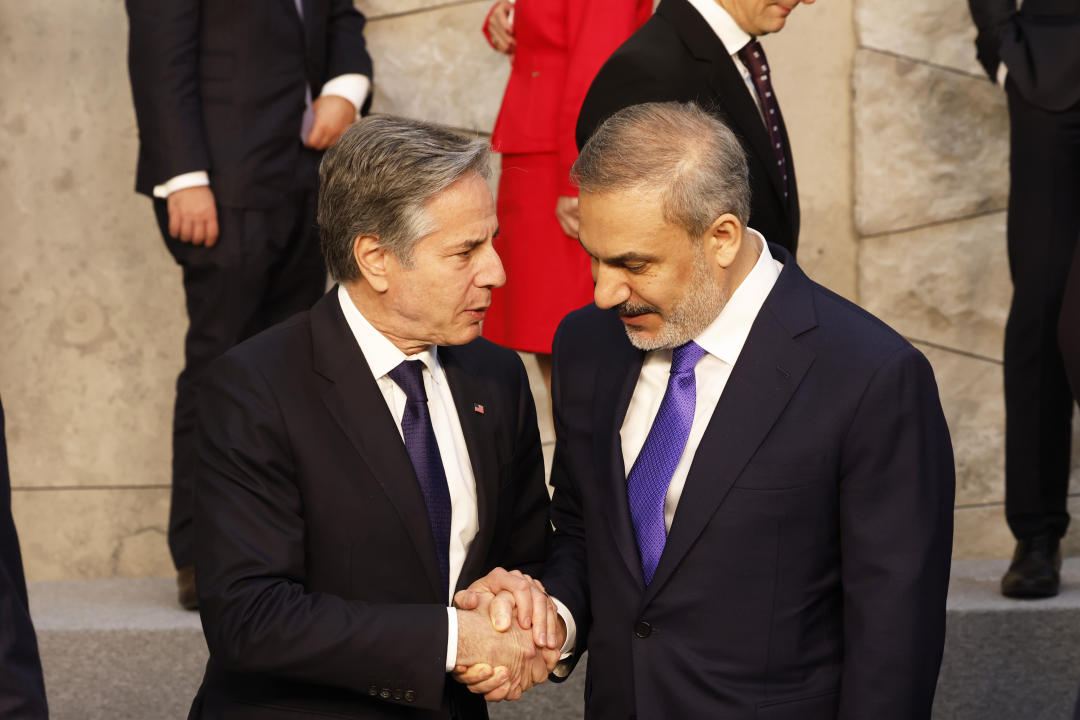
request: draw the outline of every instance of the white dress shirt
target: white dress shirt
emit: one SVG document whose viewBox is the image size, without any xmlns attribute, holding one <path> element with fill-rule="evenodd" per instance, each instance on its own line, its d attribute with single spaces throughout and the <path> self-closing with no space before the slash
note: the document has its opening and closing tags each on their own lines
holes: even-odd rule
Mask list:
<svg viewBox="0 0 1080 720">
<path fill-rule="evenodd" d="M 407 356 L 369 323 L 352 301 L 344 287 L 338 286 L 338 299 L 346 320 L 361 349 L 399 431 L 407 399 L 404 392 L 387 374 L 405 360 L 419 360 L 424 364 L 423 375 L 432 425 L 439 449 L 451 499 L 452 513 L 449 552 L 449 583 L 448 604 L 452 605 L 453 592 L 470 546 L 478 531 L 478 517 L 475 480 L 465 440 L 447 378 L 439 362 L 436 347 L 432 346 L 417 355 Z M 456 663 L 458 631 L 456 609 L 448 606 L 448 631 L 446 662 L 446 672 L 452 671 Z"/>
<path fill-rule="evenodd" d="M 752 79 L 751 73 L 736 54 L 754 38 L 742 29 L 725 9 L 715 0 L 688 0 L 691 6 L 702 16 L 721 42 L 733 61 L 761 114 L 762 106 Z"/>
<path fill-rule="evenodd" d="M 674 472 L 665 499 L 665 526 L 669 532 L 697 449 L 759 311 L 784 266 L 773 258 L 761 234 L 748 227 L 743 242 L 753 240 L 760 244 L 760 253 L 755 264 L 712 323 L 693 340 L 707 352 L 695 367 L 696 397 L 694 418 L 686 445 Z M 621 427 L 620 436 L 624 470 L 628 474 L 649 433 L 666 391 L 672 360 L 672 349 L 664 349 L 647 352 Z M 564 656 L 576 646 L 576 628 L 564 606 L 557 602 L 560 613 L 567 625 L 567 637 L 563 649 Z"/>
<path fill-rule="evenodd" d="M 332 95 L 342 97 L 350 102 L 358 114 L 370 90 L 371 82 L 366 75 L 355 73 L 338 75 L 324 83 L 320 93 L 320 97 Z M 177 191 L 194 187 L 209 186 L 209 176 L 207 170 L 197 170 L 178 175 L 153 188 L 153 197 L 164 198 Z M 305 115 L 298 130 L 301 142 L 305 142 L 310 131 L 311 87 L 306 87 L 305 103 L 306 107 Z M 299 16 L 303 18 L 302 0 L 294 0 Z"/>
</svg>

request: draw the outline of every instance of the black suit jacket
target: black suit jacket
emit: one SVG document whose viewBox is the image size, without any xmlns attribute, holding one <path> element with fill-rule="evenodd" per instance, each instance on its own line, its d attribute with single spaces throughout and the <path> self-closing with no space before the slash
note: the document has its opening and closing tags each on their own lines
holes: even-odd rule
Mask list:
<svg viewBox="0 0 1080 720">
<path fill-rule="evenodd" d="M 751 201 L 750 226 L 758 230 L 771 242 L 778 243 L 794 254 L 797 249 L 800 219 L 797 187 L 789 143 L 785 143 L 785 158 L 790 185 L 789 198 L 784 198 L 782 179 L 766 128 L 753 98 L 726 49 L 701 15 L 685 0 L 662 0 L 654 15 L 615 52 L 603 66 L 589 89 L 578 118 L 577 141 L 579 149 L 605 119 L 622 108 L 646 102 L 693 101 L 718 117 L 735 133 L 746 154 L 750 173 Z M 780 117 L 780 128 L 786 139 L 786 127 Z"/>
<path fill-rule="evenodd" d="M 1049 111 L 1065 110 L 1080 101 L 1080 0 L 1025 0 L 1018 11 L 1016 0 L 969 0 L 969 6 L 978 31 L 976 41 L 977 57 L 991 78 L 995 80 L 999 63 L 1004 62 L 1008 69 L 1008 74 L 1022 96 L 1031 104 Z"/>
<path fill-rule="evenodd" d="M 195 562 L 202 620 L 210 654 L 204 682 L 192 709 L 191 718 L 418 718 L 485 717 L 484 702 L 447 677 L 444 666 L 447 636 L 446 604 L 424 502 L 401 436 L 332 290 L 314 308 L 239 345 L 212 365 L 202 395 L 202 440 L 195 492 Z M 513 352 L 479 339 L 465 346 L 440 348 L 439 353 L 455 400 L 476 481 L 479 527 L 459 579 L 459 590 L 497 565 L 537 572 L 546 553 L 550 530 L 540 444 L 532 398 L 523 367 Z"/>
<path fill-rule="evenodd" d="M 344 73 L 372 74 L 372 68 L 362 34 L 365 21 L 349 0 L 304 0 L 302 21 L 292 0 L 126 0 L 130 26 L 129 69 L 140 139 L 136 191 L 150 195 L 154 186 L 182 173 L 208 169 L 216 199 L 222 205 L 242 207 L 272 207 L 294 186 L 306 83 L 317 98 L 324 81 Z"/>
<path fill-rule="evenodd" d="M 771 246 L 784 268 L 756 319 L 697 450 L 653 582 L 645 588 L 629 513 L 619 431 L 645 355 L 631 346 L 616 314 L 589 306 L 566 317 L 555 338 L 553 392 L 557 444 L 552 475 L 555 540 L 544 581 L 548 591 L 567 604 L 577 623 L 577 655 L 588 649 L 586 702 L 588 718 L 691 718 L 823 720 L 913 720 L 929 717 L 944 641 L 945 604 L 950 564 L 954 478 L 952 451 L 932 372 L 924 356 L 876 318 L 809 280 L 781 248 Z"/>
<path fill-rule="evenodd" d="M 3 408 L 0 404 L 0 629 L 0 717 L 33 720 L 44 720 L 48 716 L 42 672 L 34 629 L 29 615 L 27 594 L 18 540 L 11 513 L 10 499 L 11 491 L 7 459 Z"/>
</svg>

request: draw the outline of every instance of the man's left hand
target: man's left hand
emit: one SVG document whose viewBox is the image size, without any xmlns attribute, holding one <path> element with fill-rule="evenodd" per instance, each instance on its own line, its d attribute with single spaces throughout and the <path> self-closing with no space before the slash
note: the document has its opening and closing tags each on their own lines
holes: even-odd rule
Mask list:
<svg viewBox="0 0 1080 720">
<path fill-rule="evenodd" d="M 314 114 L 314 119 L 311 130 L 305 144 L 312 149 L 324 150 L 334 145 L 350 124 L 354 121 L 356 114 L 356 107 L 349 101 L 342 97 L 335 95 L 325 95 L 314 100 L 312 107 Z"/>
</svg>

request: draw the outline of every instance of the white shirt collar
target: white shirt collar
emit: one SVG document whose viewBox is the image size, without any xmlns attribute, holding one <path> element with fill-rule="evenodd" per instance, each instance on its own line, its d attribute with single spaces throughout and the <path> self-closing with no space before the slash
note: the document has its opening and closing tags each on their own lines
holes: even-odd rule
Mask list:
<svg viewBox="0 0 1080 720">
<path fill-rule="evenodd" d="M 687 0 L 705 20 L 721 41 L 729 55 L 734 55 L 753 39 L 751 35 L 745 32 L 722 6 L 715 0 Z"/>
<path fill-rule="evenodd" d="M 428 369 L 432 380 L 437 383 L 441 383 L 442 375 L 437 353 L 437 346 L 432 345 L 423 351 L 414 355 L 407 356 L 387 338 L 370 324 L 353 302 L 344 286 L 339 285 L 337 294 L 339 302 L 347 323 L 363 353 L 374 378 L 378 379 L 385 376 L 402 362 L 408 359 L 420 359 Z"/>
<path fill-rule="evenodd" d="M 731 296 L 721 312 L 707 328 L 694 341 L 710 354 L 729 364 L 734 365 L 757 316 L 779 275 L 782 266 L 774 260 L 762 235 L 751 228 L 746 228 L 746 233 L 750 234 L 760 242 L 761 251 L 754 266 Z"/>
</svg>

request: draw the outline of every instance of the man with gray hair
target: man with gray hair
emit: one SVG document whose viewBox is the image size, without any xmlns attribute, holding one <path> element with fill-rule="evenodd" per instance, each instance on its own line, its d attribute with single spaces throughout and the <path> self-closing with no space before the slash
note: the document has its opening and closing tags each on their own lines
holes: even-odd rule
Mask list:
<svg viewBox="0 0 1080 720">
<path fill-rule="evenodd" d="M 492 197 L 486 181 L 489 159 L 486 144 L 422 122 L 379 116 L 359 121 L 325 156 L 320 171 L 319 217 L 326 263 L 339 285 L 307 311 L 235 347 L 210 367 L 203 397 L 195 508 L 197 589 L 210 658 L 190 718 L 348 717 L 353 718 L 486 718 L 483 700 L 447 678 L 455 666 L 487 662 L 512 697 L 545 678 L 564 638 L 521 630 L 501 635 L 493 631 L 485 608 L 471 613 L 448 607 L 452 593 L 498 565 L 535 573 L 544 559 L 551 534 L 535 410 L 524 370 L 516 354 L 478 338 L 492 289 L 506 280 L 492 241 L 497 229 Z"/>
<path fill-rule="evenodd" d="M 543 581 L 550 596 L 561 601 L 568 630 L 562 676 L 589 650 L 587 718 L 684 718 L 845 720 L 929 718 L 942 652 L 951 545 L 954 469 L 949 437 L 930 364 L 921 353 L 876 318 L 805 277 L 788 252 L 746 226 L 749 204 L 746 162 L 737 140 L 721 122 L 691 104 L 634 105 L 610 117 L 587 143 L 573 169 L 580 188 L 580 243 L 593 259 L 596 303 L 566 317 L 554 340 L 553 404 L 557 439 L 552 476 L 555 538 Z M 466 608 L 507 586 L 496 575 L 483 578 L 457 599 Z"/>
</svg>

